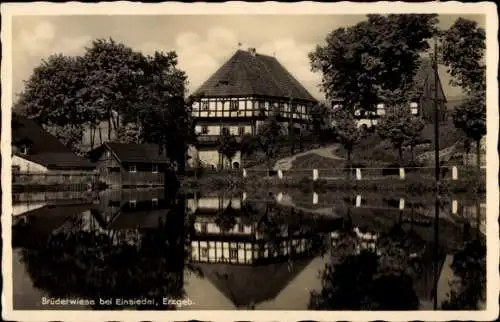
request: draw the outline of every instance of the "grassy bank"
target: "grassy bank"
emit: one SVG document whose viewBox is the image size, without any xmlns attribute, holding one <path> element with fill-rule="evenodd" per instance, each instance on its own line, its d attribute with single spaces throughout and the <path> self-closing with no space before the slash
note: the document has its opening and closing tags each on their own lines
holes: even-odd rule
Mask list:
<svg viewBox="0 0 500 322">
<path fill-rule="evenodd" d="M 352 162 L 367 167 L 380 167 L 397 163 L 408 164 L 412 158 L 412 154 L 409 148 L 404 149 L 403 154 L 403 161 L 400 162 L 398 152 L 389 141 L 380 139 L 382 138 L 374 131 L 366 134 L 361 141 L 357 143 L 352 152 Z M 340 168 L 345 167 L 346 162 L 332 159 L 313 154 L 310 154 L 298 157 L 292 162 L 292 169 L 308 169 L 312 168 L 325 169 Z M 440 135 L 439 144 L 441 150 L 452 146 L 463 139 L 463 134 L 455 128 L 452 122 L 449 121 L 441 125 L 441 131 L 447 135 Z M 414 150 L 415 156 L 431 151 L 433 151 L 434 129 L 432 124 L 427 124 L 421 134 L 421 144 L 417 145 Z M 333 154 L 344 158 L 348 155 L 346 151 L 340 144 L 334 148 Z M 458 144 L 457 148 L 461 149 L 461 144 Z"/>
<path fill-rule="evenodd" d="M 200 189 L 204 191 L 220 189 L 230 189 L 250 191 L 268 190 L 273 188 L 296 189 L 303 191 L 323 191 L 327 190 L 336 191 L 361 192 L 369 192 L 406 193 L 412 195 L 419 195 L 427 193 L 435 193 L 437 189 L 434 179 L 413 178 L 409 178 L 405 180 L 393 179 L 367 180 L 350 180 L 346 179 L 330 180 L 324 180 L 320 179 L 315 181 L 309 178 L 292 178 L 280 180 L 278 177 L 259 177 L 255 176 L 244 178 L 237 174 L 227 175 L 222 174 L 218 176 L 208 176 L 196 179 L 192 178 L 186 178 L 182 186 L 187 189 Z M 440 183 L 439 190 L 442 194 L 453 193 L 486 193 L 485 179 L 478 184 L 474 178 L 465 178 L 457 181 L 445 180 Z"/>
</svg>

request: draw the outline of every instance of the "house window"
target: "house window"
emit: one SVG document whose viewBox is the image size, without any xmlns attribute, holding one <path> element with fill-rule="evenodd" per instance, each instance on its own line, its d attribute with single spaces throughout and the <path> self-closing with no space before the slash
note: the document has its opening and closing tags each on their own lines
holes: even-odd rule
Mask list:
<svg viewBox="0 0 500 322">
<path fill-rule="evenodd" d="M 201 232 L 203 233 L 207 233 L 208 229 L 208 228 L 206 223 L 205 223 L 201 225 Z"/>
<path fill-rule="evenodd" d="M 229 135 L 229 133 L 230 133 L 228 128 L 226 127 L 222 127 L 221 132 L 222 135 Z"/>
<path fill-rule="evenodd" d="M 207 111 L 209 108 L 209 103 L 207 102 L 202 102 L 202 106 L 201 104 L 202 108 L 201 107 L 202 111 Z"/>
<path fill-rule="evenodd" d="M 155 208 L 159 207 L 158 206 L 158 200 L 157 198 L 153 198 L 152 201 L 152 206 Z"/>
<path fill-rule="evenodd" d="M 110 151 L 106 151 L 105 157 L 106 156 L 108 159 L 111 155 L 111 152 Z"/>
<path fill-rule="evenodd" d="M 201 252 L 200 257 L 204 258 L 208 257 L 208 248 L 204 247 L 202 249 L 201 247 Z"/>
<path fill-rule="evenodd" d="M 238 231 L 239 233 L 243 233 L 244 231 L 244 226 L 242 224 L 238 224 Z"/>
<path fill-rule="evenodd" d="M 129 207 L 132 209 L 136 208 L 136 200 L 130 200 L 129 203 Z"/>
<path fill-rule="evenodd" d="M 418 104 L 416 102 L 412 102 L 411 104 L 410 102 L 410 106 L 411 114 L 415 115 L 418 114 Z"/>
<path fill-rule="evenodd" d="M 137 172 L 136 165 L 130 165 L 129 167 L 129 171 L 130 173 L 134 173 Z"/>
<path fill-rule="evenodd" d="M 158 173 L 158 165 L 156 164 L 152 164 L 152 173 Z"/>
<path fill-rule="evenodd" d="M 238 128 L 238 133 L 240 136 L 244 135 L 245 131 L 245 128 L 242 126 Z"/>
<path fill-rule="evenodd" d="M 231 248 L 229 254 L 230 259 L 237 259 L 238 257 L 238 252 L 237 248 Z"/>
<path fill-rule="evenodd" d="M 237 101 L 231 101 L 230 110 L 233 111 L 238 111 L 239 107 L 239 102 Z"/>
<path fill-rule="evenodd" d="M 208 126 L 202 126 L 201 131 L 202 134 L 207 134 L 208 132 Z"/>
</svg>

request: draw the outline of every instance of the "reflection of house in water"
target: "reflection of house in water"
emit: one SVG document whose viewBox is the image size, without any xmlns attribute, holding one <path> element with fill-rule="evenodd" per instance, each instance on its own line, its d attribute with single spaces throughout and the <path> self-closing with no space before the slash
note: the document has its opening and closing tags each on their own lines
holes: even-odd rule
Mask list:
<svg viewBox="0 0 500 322">
<path fill-rule="evenodd" d="M 251 210 L 250 205 L 239 198 L 211 197 L 195 198 L 187 203 L 194 216 L 194 233 L 191 239 L 191 259 L 213 285 L 238 307 L 248 307 L 253 308 L 256 304 L 275 299 L 280 293 L 311 261 L 319 249 L 318 245 L 329 230 L 333 230 L 332 219 L 317 219 L 317 225 L 313 229 L 292 219 L 288 225 L 287 221 L 274 224 L 267 218 L 274 216 L 275 209 L 268 208 Z M 233 222 L 228 219 L 228 224 L 223 223 L 224 218 L 234 218 Z M 280 213 L 280 217 L 288 214 Z M 220 225 L 226 228 L 221 229 Z"/>
<path fill-rule="evenodd" d="M 140 241 L 141 231 L 152 229 L 156 229 L 166 222 L 166 219 L 169 212 L 168 203 L 165 199 L 165 194 L 163 189 L 121 189 L 117 190 L 109 190 L 101 192 L 98 203 L 93 206 L 92 213 L 98 219 L 103 227 L 110 231 L 114 231 L 113 238 L 117 240 L 124 241 L 135 244 Z"/>
<path fill-rule="evenodd" d="M 29 209 L 21 214 L 18 210 L 17 215 L 12 217 L 12 244 L 14 248 L 25 243 L 43 239 L 63 229 L 66 224 L 77 219 L 82 214 L 86 212 L 91 208 L 91 204 L 67 204 L 47 203 L 33 209 Z M 12 207 L 16 212 L 16 204 Z M 21 204 L 19 207 L 23 207 Z"/>
<path fill-rule="evenodd" d="M 194 227 L 195 235 L 192 239 L 192 260 L 197 262 L 220 263 L 249 264 L 282 259 L 292 256 L 303 256 L 309 254 L 317 236 L 321 231 L 313 233 L 307 230 L 299 231 L 285 224 L 268 229 L 270 225 L 266 221 L 265 211 L 254 214 L 247 213 L 247 204 L 238 198 L 214 197 L 196 198 L 187 203 L 194 215 Z M 216 218 L 225 218 L 235 218 L 225 229 L 220 228 L 224 223 L 218 223 Z"/>
</svg>

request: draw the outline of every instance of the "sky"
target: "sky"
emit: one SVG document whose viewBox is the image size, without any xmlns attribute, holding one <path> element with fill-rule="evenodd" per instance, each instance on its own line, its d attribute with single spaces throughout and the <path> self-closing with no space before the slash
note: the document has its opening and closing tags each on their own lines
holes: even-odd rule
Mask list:
<svg viewBox="0 0 500 322">
<path fill-rule="evenodd" d="M 17 93 L 23 91 L 24 81 L 29 78 L 34 68 L 40 64 L 41 60 L 55 53 L 62 53 L 68 55 L 81 55 L 94 38 L 111 38 L 144 53 L 151 53 L 157 50 L 169 51 L 174 49 L 179 57 L 179 67 L 187 73 L 189 81 L 189 91 L 192 93 L 238 49 L 256 48 L 258 53 L 273 55 L 318 99 L 323 100 L 324 96 L 320 91 L 321 74 L 311 72 L 308 54 L 318 45 L 323 44 L 328 33 L 338 28 L 353 25 L 365 19 L 364 15 L 336 15 L 167 15 L 148 16 L 142 15 L 121 15 L 37 16 L 14 16 L 12 20 L 13 92 L 15 102 Z M 462 91 L 449 85 L 450 77 L 442 66 L 440 73 L 447 97 L 460 96 Z M 460 15 L 439 15 L 440 28 L 449 28 Z M 477 21 L 481 27 L 485 28 L 485 15 L 461 15 L 465 18 Z"/>
</svg>

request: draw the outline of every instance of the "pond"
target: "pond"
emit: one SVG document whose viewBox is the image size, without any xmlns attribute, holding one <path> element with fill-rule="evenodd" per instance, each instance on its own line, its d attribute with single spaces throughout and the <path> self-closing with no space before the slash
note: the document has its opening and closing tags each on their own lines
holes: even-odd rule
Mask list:
<svg viewBox="0 0 500 322">
<path fill-rule="evenodd" d="M 95 195 L 60 198 L 49 195 L 15 196 L 12 231 L 13 261 L 13 309 L 86 309 L 223 310 L 244 309 L 267 310 L 377 310 L 438 309 L 478 309 L 484 300 L 485 279 L 484 197 L 448 196 L 436 204 L 433 196 L 350 195 L 338 192 L 265 191 L 257 193 L 226 191 L 177 193 L 156 189 L 108 190 Z"/>
</svg>

